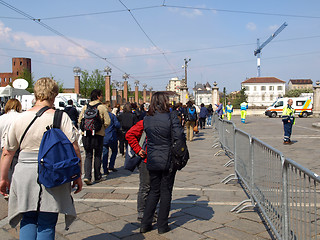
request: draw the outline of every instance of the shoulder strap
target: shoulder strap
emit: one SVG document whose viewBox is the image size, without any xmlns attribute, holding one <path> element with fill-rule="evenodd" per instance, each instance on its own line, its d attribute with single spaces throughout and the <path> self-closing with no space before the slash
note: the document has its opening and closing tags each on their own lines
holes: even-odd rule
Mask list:
<svg viewBox="0 0 320 240">
<path fill-rule="evenodd" d="M 62 118 L 63 113 L 64 112 L 60 110 L 56 110 L 54 115 L 53 124 L 53 128 L 59 128 L 60 130 Z"/>
<path fill-rule="evenodd" d="M 47 106 L 46 106 L 42 108 L 38 111 L 33 119 L 27 127 L 25 131 L 20 139 L 20 146 L 27 132 L 31 126 L 35 121 L 38 117 L 40 117 L 43 113 L 49 109 L 51 108 Z"/>
<path fill-rule="evenodd" d="M 143 132 L 140 139 L 139 144 L 142 148 L 144 142 L 146 138 L 146 133 L 143 129 Z"/>
</svg>

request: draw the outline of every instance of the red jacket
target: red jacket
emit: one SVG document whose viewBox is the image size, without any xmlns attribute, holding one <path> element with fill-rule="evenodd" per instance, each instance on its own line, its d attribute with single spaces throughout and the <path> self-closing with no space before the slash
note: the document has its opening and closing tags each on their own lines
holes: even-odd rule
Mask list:
<svg viewBox="0 0 320 240">
<path fill-rule="evenodd" d="M 128 142 L 128 143 L 136 154 L 138 154 L 142 148 L 139 144 L 139 141 L 142 135 L 144 129 L 143 124 L 143 120 L 141 120 L 138 122 L 128 130 L 125 136 L 125 137 Z M 147 162 L 147 158 L 145 158 L 144 160 L 145 164 Z M 147 154 L 147 149 L 145 151 Z"/>
</svg>

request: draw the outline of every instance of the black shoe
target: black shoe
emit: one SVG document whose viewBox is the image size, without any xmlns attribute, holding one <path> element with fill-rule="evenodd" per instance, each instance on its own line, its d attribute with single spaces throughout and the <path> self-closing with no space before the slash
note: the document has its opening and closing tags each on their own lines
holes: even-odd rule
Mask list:
<svg viewBox="0 0 320 240">
<path fill-rule="evenodd" d="M 113 172 L 117 172 L 118 170 L 114 168 L 109 168 L 109 170 Z"/>
<path fill-rule="evenodd" d="M 168 226 L 165 228 L 159 228 L 158 231 L 159 234 L 163 234 L 170 231 L 172 229 Z"/>
<path fill-rule="evenodd" d="M 152 225 L 149 225 L 145 226 L 141 226 L 140 229 L 140 233 L 144 233 L 148 232 L 152 230 Z"/>
</svg>

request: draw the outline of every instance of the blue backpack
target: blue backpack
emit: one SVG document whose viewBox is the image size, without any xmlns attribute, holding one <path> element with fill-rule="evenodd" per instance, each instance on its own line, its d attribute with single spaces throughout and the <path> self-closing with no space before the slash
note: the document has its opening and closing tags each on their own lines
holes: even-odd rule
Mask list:
<svg viewBox="0 0 320 240">
<path fill-rule="evenodd" d="M 43 135 L 39 150 L 38 157 L 38 182 L 42 184 L 48 188 L 52 188 L 63 184 L 69 182 L 73 181 L 80 177 L 81 170 L 79 165 L 80 161 L 75 152 L 74 148 L 72 144 L 60 128 L 63 111 L 56 110 L 54 116 L 53 125 L 47 126 L 47 130 Z M 37 118 L 41 116 L 50 107 L 44 107 L 37 112 L 35 117 L 29 125 L 22 136 L 20 142 L 21 143 L 26 133 L 31 126 Z"/>
<path fill-rule="evenodd" d="M 48 188 L 56 187 L 65 183 L 73 181 L 80 177 L 80 160 L 77 156 L 73 146 L 69 139 L 65 135 L 60 128 L 63 111 L 56 110 L 54 116 L 53 126 L 48 126 L 47 130 L 44 134 L 40 145 L 38 157 L 38 174 L 39 182 Z"/>
</svg>

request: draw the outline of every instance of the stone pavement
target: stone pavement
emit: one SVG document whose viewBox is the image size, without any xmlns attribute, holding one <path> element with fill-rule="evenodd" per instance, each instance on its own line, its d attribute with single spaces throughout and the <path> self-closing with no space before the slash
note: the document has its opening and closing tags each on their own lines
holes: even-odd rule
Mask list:
<svg viewBox="0 0 320 240">
<path fill-rule="evenodd" d="M 122 168 L 124 160 L 120 155 L 116 161 L 116 167 L 120 170 L 115 173 L 110 173 L 105 181 L 84 188 L 81 193 L 74 195 L 75 204 L 78 215 L 77 219 L 68 231 L 64 231 L 63 214 L 59 218 L 56 239 L 61 240 L 71 239 L 103 240 L 128 239 L 138 240 L 145 239 L 157 239 L 161 240 L 170 239 L 178 240 L 211 239 L 272 239 L 267 227 L 263 222 L 256 211 L 251 209 L 239 214 L 231 213 L 230 209 L 243 200 L 247 199 L 246 195 L 240 185 L 234 182 L 227 185 L 220 183 L 223 178 L 234 171 L 232 167 L 226 168 L 222 165 L 229 160 L 225 155 L 219 156 L 213 156 L 218 149 L 211 148 L 214 138 L 214 131 L 210 128 L 201 131 L 192 143 L 188 143 L 191 158 L 185 168 L 177 173 L 173 195 L 173 202 L 169 220 L 172 231 L 159 236 L 156 229 L 143 235 L 139 233 L 139 224 L 137 220 L 136 203 L 139 181 L 137 172 L 130 173 Z M 10 229 L 5 217 L 0 223 L 0 239 L 18 239 L 18 229 Z M 5 201 L 1 199 L 2 210 L 0 214 L 4 213 L 6 205 Z"/>
</svg>

